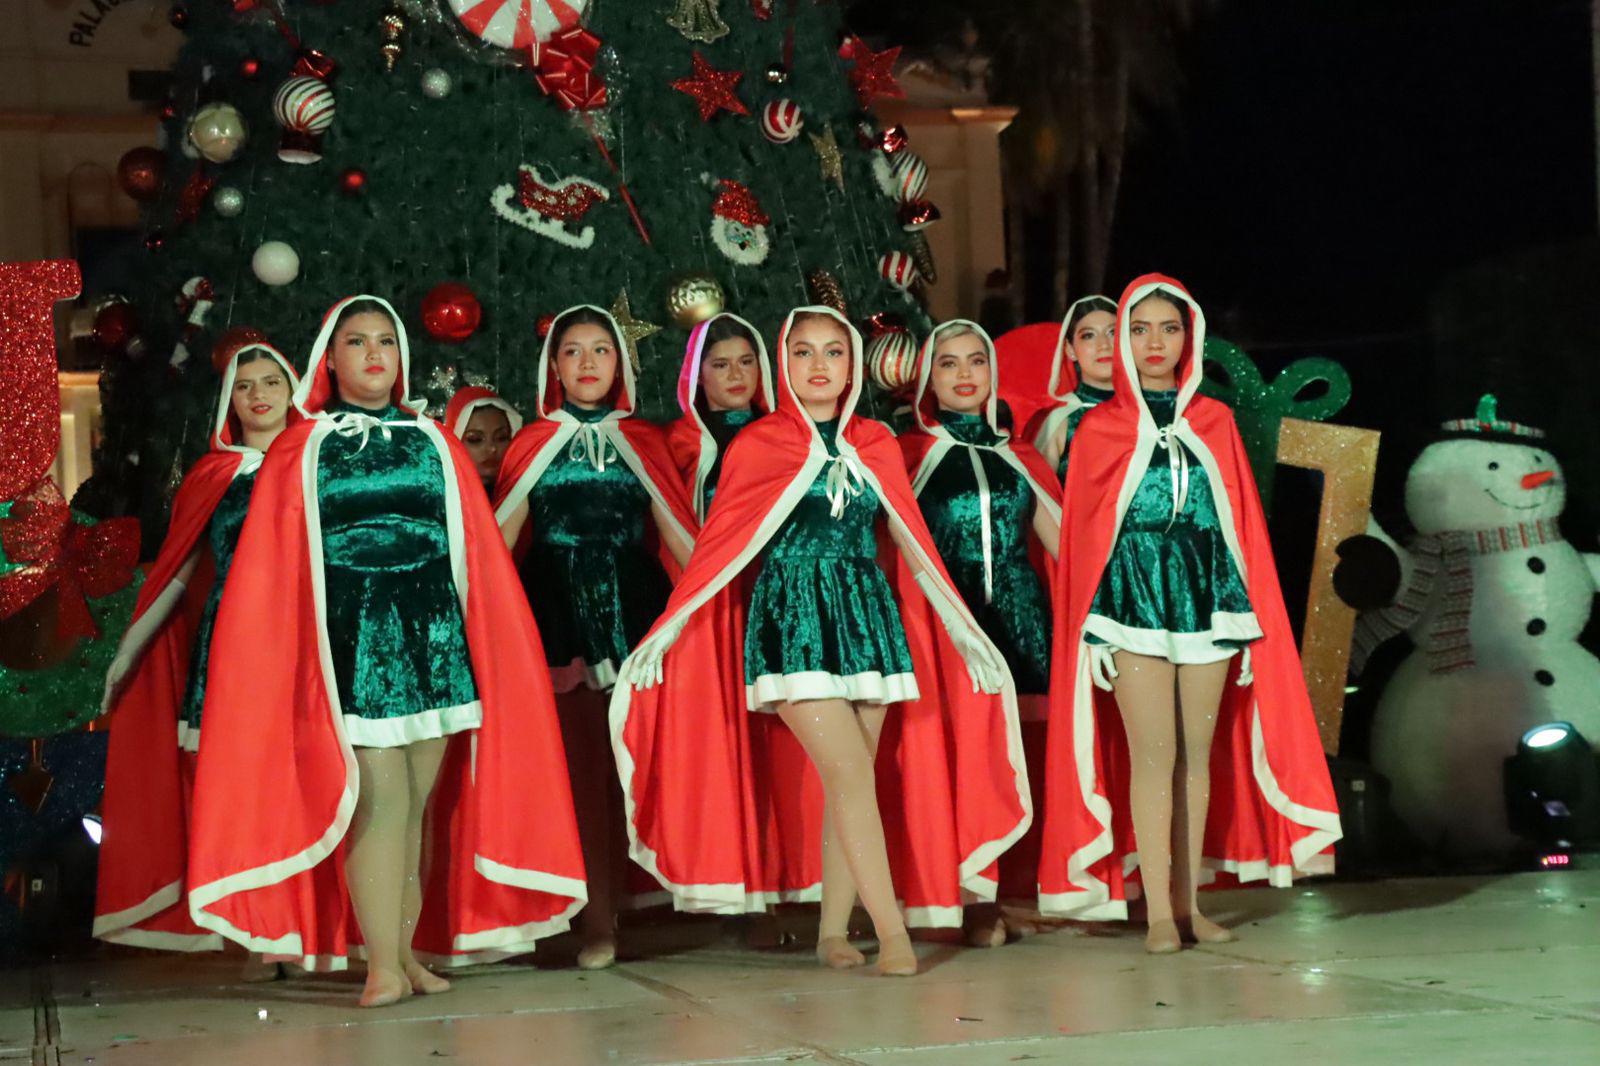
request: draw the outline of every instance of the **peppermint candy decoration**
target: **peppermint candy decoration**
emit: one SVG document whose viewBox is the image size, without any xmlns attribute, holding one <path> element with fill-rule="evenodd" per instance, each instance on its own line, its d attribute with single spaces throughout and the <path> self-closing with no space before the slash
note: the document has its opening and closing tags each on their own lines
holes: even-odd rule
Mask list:
<svg viewBox="0 0 1600 1066">
<path fill-rule="evenodd" d="M 799 106 L 789 99 L 785 98 L 768 103 L 761 112 L 760 128 L 763 135 L 767 140 L 775 144 L 788 144 L 797 138 L 804 124 L 803 115 Z"/>
<path fill-rule="evenodd" d="M 914 382 L 916 370 L 917 348 L 915 337 L 907 329 L 895 328 L 874 334 L 869 341 L 865 353 L 866 368 L 870 377 L 880 388 L 893 392 L 906 388 Z"/>
<path fill-rule="evenodd" d="M 579 24 L 590 0 L 448 0 L 448 5 L 466 30 L 486 43 L 496 47 L 523 52 L 533 50 L 536 54 L 538 44 Z"/>
<path fill-rule="evenodd" d="M 896 250 L 886 253 L 879 258 L 878 269 L 881 277 L 902 292 L 906 291 L 920 279 L 921 275 L 912 257 L 904 252 Z"/>
<path fill-rule="evenodd" d="M 274 118 L 284 129 L 277 155 L 281 161 L 298 164 L 315 163 L 321 159 L 321 137 L 332 125 L 336 111 L 333 91 L 327 82 L 319 78 L 307 76 L 295 76 L 286 81 L 279 89 L 273 99 Z"/>
<path fill-rule="evenodd" d="M 921 157 L 908 150 L 903 150 L 893 155 L 890 167 L 893 180 L 894 197 L 902 203 L 908 203 L 923 200 L 928 181 L 928 166 Z"/>
</svg>

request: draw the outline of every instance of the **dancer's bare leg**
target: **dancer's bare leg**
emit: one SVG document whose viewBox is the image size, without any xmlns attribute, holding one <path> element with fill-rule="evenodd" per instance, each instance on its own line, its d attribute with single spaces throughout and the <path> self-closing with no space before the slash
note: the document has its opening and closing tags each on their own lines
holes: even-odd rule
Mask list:
<svg viewBox="0 0 1600 1066">
<path fill-rule="evenodd" d="M 447 737 L 413 743 L 402 750 L 406 753 L 410 796 L 406 825 L 405 881 L 402 902 L 402 920 L 399 947 L 400 964 L 414 991 L 423 994 L 437 994 L 448 990 L 451 982 L 432 973 L 414 958 L 412 944 L 422 909 L 424 831 L 428 806 L 449 742 Z"/>
<path fill-rule="evenodd" d="M 1182 947 L 1172 908 L 1171 845 L 1173 826 L 1173 781 L 1176 741 L 1175 666 L 1165 659 L 1143 656 L 1120 650 L 1114 654 L 1118 675 L 1112 684 L 1128 739 L 1131 772 L 1130 803 L 1147 906 L 1146 951 L 1168 954 Z"/>
<path fill-rule="evenodd" d="M 578 925 L 581 945 L 578 960 L 581 969 L 600 969 L 614 964 L 616 953 L 616 905 L 615 878 L 618 871 L 613 864 L 612 784 L 616 777 L 603 696 L 585 687 L 557 695 L 557 706 L 587 879 L 589 900 L 579 915 Z"/>
<path fill-rule="evenodd" d="M 865 964 L 865 956 L 848 942 L 848 926 L 857 896 L 856 888 L 841 841 L 833 828 L 832 804 L 825 804 L 822 841 L 822 892 L 816 954 L 821 964 L 838 969 L 854 968 Z"/>
<path fill-rule="evenodd" d="M 367 954 L 367 980 L 359 1003 L 364 1007 L 384 1006 L 412 993 L 401 967 L 399 955 L 405 864 L 406 825 L 409 812 L 409 777 L 405 750 L 398 748 L 362 748 L 355 751 L 360 773 L 360 785 L 349 833 L 346 873 L 351 898 Z"/>
<path fill-rule="evenodd" d="M 916 961 L 895 896 L 877 799 L 873 755 L 867 736 L 876 737 L 882 725 L 883 708 L 863 708 L 865 716 L 858 722 L 855 707 L 843 700 L 819 700 L 780 705 L 779 714 L 800 741 L 818 771 L 837 834 L 858 894 L 872 919 L 880 944 L 879 973 L 898 975 L 915 974 Z"/>
<path fill-rule="evenodd" d="M 1210 792 L 1210 754 L 1222 693 L 1227 681 L 1230 660 L 1215 663 L 1178 666 L 1177 675 L 1180 726 L 1173 825 L 1173 905 L 1180 934 L 1200 942 L 1213 943 L 1233 941 L 1234 933 L 1205 917 L 1198 908 L 1197 896 Z"/>
</svg>

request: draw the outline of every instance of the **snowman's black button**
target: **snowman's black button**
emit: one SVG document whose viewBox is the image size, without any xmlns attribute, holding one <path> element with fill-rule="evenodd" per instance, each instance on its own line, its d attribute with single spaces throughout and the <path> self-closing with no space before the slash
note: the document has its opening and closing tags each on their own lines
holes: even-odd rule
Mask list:
<svg viewBox="0 0 1600 1066">
<path fill-rule="evenodd" d="M 1546 628 L 1546 622 L 1541 618 L 1533 618 L 1527 623 L 1526 630 L 1529 635 L 1533 636 L 1537 636 L 1543 633 Z"/>
<path fill-rule="evenodd" d="M 1540 685 L 1548 687 L 1553 685 L 1555 680 L 1553 674 L 1546 670 L 1542 670 L 1535 671 L 1534 678 Z"/>
<path fill-rule="evenodd" d="M 1527 565 L 1530 571 L 1536 574 L 1543 573 L 1546 569 L 1544 561 L 1539 557 L 1535 556 L 1528 559 Z"/>
</svg>

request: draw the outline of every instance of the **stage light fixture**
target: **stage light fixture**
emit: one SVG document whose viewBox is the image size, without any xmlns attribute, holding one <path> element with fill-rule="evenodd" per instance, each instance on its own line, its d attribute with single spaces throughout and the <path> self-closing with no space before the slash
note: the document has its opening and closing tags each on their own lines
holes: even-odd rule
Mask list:
<svg viewBox="0 0 1600 1066">
<path fill-rule="evenodd" d="M 85 815 L 82 819 L 82 826 L 87 836 L 94 845 L 99 846 L 102 840 L 103 826 L 100 816 L 91 813 Z"/>
<path fill-rule="evenodd" d="M 1508 819 L 1512 830 L 1537 848 L 1539 863 L 1543 868 L 1559 868 L 1570 865 L 1570 854 L 1574 849 L 1600 843 L 1600 773 L 1591 744 L 1568 722 L 1550 722 L 1524 732 L 1515 754 L 1505 760 L 1503 782 Z"/>
</svg>

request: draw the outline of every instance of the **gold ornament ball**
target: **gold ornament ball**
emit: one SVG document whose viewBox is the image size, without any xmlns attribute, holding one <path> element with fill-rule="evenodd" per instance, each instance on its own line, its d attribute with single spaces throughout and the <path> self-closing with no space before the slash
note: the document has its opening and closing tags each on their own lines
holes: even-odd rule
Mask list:
<svg viewBox="0 0 1600 1066">
<path fill-rule="evenodd" d="M 237 155 L 247 136 L 247 127 L 238 109 L 226 102 L 213 102 L 199 109 L 190 120 L 187 131 L 188 140 L 198 153 L 212 163 L 226 163 Z"/>
<path fill-rule="evenodd" d="M 725 306 L 725 292 L 715 277 L 702 273 L 687 273 L 670 280 L 667 298 L 667 308 L 672 321 L 681 328 L 689 329 L 723 311 Z"/>
</svg>

